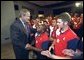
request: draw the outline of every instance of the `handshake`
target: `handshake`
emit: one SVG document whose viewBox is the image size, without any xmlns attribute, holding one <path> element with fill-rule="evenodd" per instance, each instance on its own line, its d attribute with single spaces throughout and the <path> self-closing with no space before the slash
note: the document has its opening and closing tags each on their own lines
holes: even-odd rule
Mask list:
<svg viewBox="0 0 84 60">
<path fill-rule="evenodd" d="M 50 52 L 51 48 L 50 46 L 49 50 L 45 50 L 45 51 L 42 49 L 37 48 L 32 46 L 33 45 L 27 44 L 26 44 L 25 48 L 28 50 L 33 50 L 39 52 L 41 52 L 42 55 L 49 57 L 51 57 L 52 54 Z"/>
<path fill-rule="evenodd" d="M 28 43 L 27 43 L 25 47 L 27 50 L 33 50 L 39 52 L 41 52 L 43 50 L 35 47 L 34 47 Z"/>
<path fill-rule="evenodd" d="M 51 48 L 52 49 L 55 47 L 51 46 L 49 48 L 49 51 L 48 50 L 46 51 L 45 51 L 42 49 L 37 48 L 28 43 L 27 43 L 25 47 L 25 49 L 30 50 L 35 50 L 33 51 L 41 52 L 42 50 L 42 52 L 45 56 L 44 52 L 47 52 L 47 54 L 50 50 L 51 52 Z"/>
<path fill-rule="evenodd" d="M 34 47 L 32 45 L 28 44 L 26 44 L 25 48 L 28 50 L 33 50 L 39 52 L 43 55 L 53 59 L 72 59 L 68 56 L 74 56 L 74 52 L 76 54 L 80 54 L 77 52 L 72 51 L 74 50 L 69 49 L 65 49 L 61 52 L 66 55 L 67 55 L 67 57 L 63 57 L 55 55 L 50 52 L 51 50 L 52 48 L 53 50 L 53 46 L 50 46 L 48 50 L 45 50 Z"/>
</svg>

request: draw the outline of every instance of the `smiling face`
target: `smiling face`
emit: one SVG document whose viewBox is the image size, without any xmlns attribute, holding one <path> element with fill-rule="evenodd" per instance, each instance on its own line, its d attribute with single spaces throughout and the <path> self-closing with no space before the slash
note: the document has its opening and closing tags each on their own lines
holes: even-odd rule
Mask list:
<svg viewBox="0 0 84 60">
<path fill-rule="evenodd" d="M 61 20 L 63 19 L 57 19 L 57 26 L 60 28 L 62 28 L 68 25 L 68 22 L 66 21 Z"/>
<path fill-rule="evenodd" d="M 41 33 L 42 29 L 42 25 L 38 25 L 37 27 L 37 31 Z"/>
<path fill-rule="evenodd" d="M 57 25 L 60 29 L 61 28 L 63 27 L 63 23 L 62 19 L 57 19 Z"/>
<path fill-rule="evenodd" d="M 21 9 L 20 13 L 20 17 L 24 22 L 28 22 L 26 21 L 30 20 L 30 11 L 29 11 L 26 9 Z"/>
<path fill-rule="evenodd" d="M 37 31 L 40 33 L 42 33 L 46 31 L 46 26 L 43 24 L 41 24 L 37 26 Z"/>
<path fill-rule="evenodd" d="M 22 15 L 22 19 L 26 21 L 27 23 L 27 20 L 30 20 L 30 12 L 26 12 L 26 13 Z"/>
<path fill-rule="evenodd" d="M 59 16 L 58 14 L 57 25 L 60 29 L 61 28 L 68 26 L 69 22 L 70 22 L 71 18 L 70 14 L 66 12 L 63 12 L 65 13 L 61 13 Z"/>
</svg>

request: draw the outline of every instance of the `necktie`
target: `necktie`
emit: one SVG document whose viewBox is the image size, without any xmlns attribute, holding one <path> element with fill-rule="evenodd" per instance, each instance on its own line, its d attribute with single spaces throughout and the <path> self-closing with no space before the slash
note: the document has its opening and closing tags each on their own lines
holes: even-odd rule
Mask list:
<svg viewBox="0 0 84 60">
<path fill-rule="evenodd" d="M 30 31 L 29 25 L 26 23 L 25 22 L 25 26 L 27 37 L 29 37 Z"/>
</svg>

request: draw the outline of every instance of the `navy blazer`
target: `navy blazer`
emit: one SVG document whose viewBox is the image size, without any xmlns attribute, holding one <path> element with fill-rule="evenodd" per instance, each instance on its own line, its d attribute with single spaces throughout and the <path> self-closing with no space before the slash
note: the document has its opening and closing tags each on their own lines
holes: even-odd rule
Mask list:
<svg viewBox="0 0 84 60">
<path fill-rule="evenodd" d="M 29 37 L 27 37 L 27 34 L 25 29 L 22 23 L 19 19 L 16 19 L 12 25 L 10 27 L 10 34 L 12 41 L 13 45 L 21 48 L 25 49 L 25 45 L 29 42 Z"/>
</svg>

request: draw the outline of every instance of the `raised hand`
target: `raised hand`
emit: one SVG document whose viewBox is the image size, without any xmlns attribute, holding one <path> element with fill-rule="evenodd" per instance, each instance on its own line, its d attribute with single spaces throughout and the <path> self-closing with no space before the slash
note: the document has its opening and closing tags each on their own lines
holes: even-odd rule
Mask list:
<svg viewBox="0 0 84 60">
<path fill-rule="evenodd" d="M 43 51 L 42 50 L 42 49 L 37 48 L 32 46 L 33 45 L 27 44 L 26 44 L 25 48 L 28 50 L 33 50 L 39 52 Z"/>
</svg>

